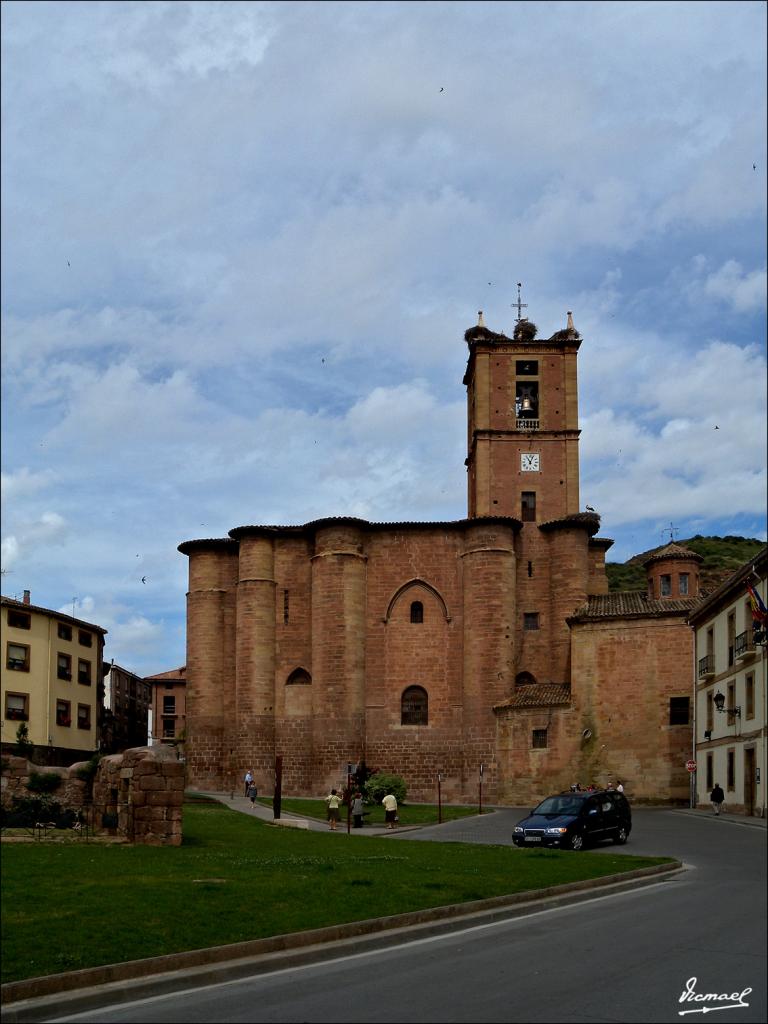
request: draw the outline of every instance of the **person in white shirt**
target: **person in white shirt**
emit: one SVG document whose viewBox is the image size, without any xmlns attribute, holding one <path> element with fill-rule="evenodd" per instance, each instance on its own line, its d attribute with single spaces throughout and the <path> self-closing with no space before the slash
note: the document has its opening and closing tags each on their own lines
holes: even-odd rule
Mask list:
<svg viewBox="0 0 768 1024">
<path fill-rule="evenodd" d="M 248 769 L 245 774 L 244 779 L 244 796 L 249 796 L 249 790 L 253 781 L 253 774 L 251 769 Z"/>
<path fill-rule="evenodd" d="M 385 809 L 386 828 L 394 830 L 397 819 L 397 801 L 394 795 L 390 793 L 383 798 L 382 803 Z"/>
<path fill-rule="evenodd" d="M 620 793 L 624 793 L 624 788 L 622 782 L 621 784 L 621 780 L 617 779 L 616 786 L 616 791 Z"/>
<path fill-rule="evenodd" d="M 341 794 L 334 788 L 326 799 L 328 807 L 328 817 L 330 830 L 336 830 L 340 815 L 339 809 L 343 798 Z"/>
</svg>

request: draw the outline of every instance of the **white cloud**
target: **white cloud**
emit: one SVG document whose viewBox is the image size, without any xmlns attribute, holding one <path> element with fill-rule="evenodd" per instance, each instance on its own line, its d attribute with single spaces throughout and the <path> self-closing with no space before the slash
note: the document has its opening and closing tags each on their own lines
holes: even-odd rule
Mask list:
<svg viewBox="0 0 768 1024">
<path fill-rule="evenodd" d="M 2 540 L 1 548 L 2 552 L 2 566 L 4 570 L 11 571 L 10 568 L 17 560 L 19 553 L 19 542 L 15 536 L 9 535 Z"/>
<path fill-rule="evenodd" d="M 86 595 L 80 598 L 74 598 L 57 609 L 60 613 L 70 615 L 106 629 L 108 634 L 105 643 L 105 659 L 125 665 L 125 658 L 130 663 L 132 659 L 148 656 L 161 657 L 164 628 L 162 622 L 153 622 L 143 615 L 132 613 L 126 607 L 107 598 L 99 598 L 92 595 Z"/>
<path fill-rule="evenodd" d="M 33 551 L 39 556 L 43 551 L 48 557 L 52 557 L 51 548 L 60 547 L 69 533 L 69 527 L 66 521 L 58 512 L 46 511 L 36 520 L 23 525 L 16 535 L 10 534 L 5 537 L 2 544 L 3 567 L 7 570 L 24 556 Z M 19 516 L 13 516 L 14 520 L 18 520 Z"/>
<path fill-rule="evenodd" d="M 740 264 L 734 260 L 729 260 L 707 278 L 703 287 L 706 293 L 731 305 L 737 312 L 748 312 L 764 309 L 766 304 L 766 285 L 767 281 L 765 269 L 744 273 Z"/>
<path fill-rule="evenodd" d="M 581 190 L 563 183 L 546 193 L 528 209 L 525 224 L 531 244 L 539 244 L 551 249 L 567 245 L 577 238 L 582 245 L 609 246 L 619 251 L 631 248 L 648 232 L 650 226 L 633 185 L 613 178 L 607 178 Z"/>
<path fill-rule="evenodd" d="M 636 399 L 647 404 L 642 418 L 607 407 L 583 419 L 583 495 L 603 514 L 603 522 L 611 526 L 672 517 L 716 519 L 730 516 L 735 511 L 761 517 L 765 509 L 766 482 L 765 389 L 766 363 L 757 347 L 745 348 L 713 341 L 692 358 L 671 357 L 662 375 L 648 366 L 635 380 Z"/>
<path fill-rule="evenodd" d="M 107 614 L 98 616 L 99 623 L 109 629 L 109 656 L 120 664 L 134 664 L 139 660 L 143 661 L 149 657 L 159 660 L 163 655 L 164 622 L 153 622 L 141 615 L 128 615 L 122 618 L 114 618 Z"/>
<path fill-rule="evenodd" d="M 0 488 L 3 500 L 11 502 L 18 498 L 22 498 L 39 492 L 53 485 L 56 480 L 56 475 L 52 470 L 32 471 L 27 467 L 22 467 L 14 472 L 0 474 Z"/>
</svg>

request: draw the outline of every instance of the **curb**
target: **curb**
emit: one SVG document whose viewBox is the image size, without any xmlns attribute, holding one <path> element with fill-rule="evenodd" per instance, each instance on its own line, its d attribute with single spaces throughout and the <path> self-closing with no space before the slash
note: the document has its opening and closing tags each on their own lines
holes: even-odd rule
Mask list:
<svg viewBox="0 0 768 1024">
<path fill-rule="evenodd" d="M 539 890 L 389 916 L 243 942 L 7 983 L 2 986 L 3 1021 L 8 1023 L 45 1021 L 53 1012 L 71 1014 L 103 1006 L 265 973 L 348 953 L 351 942 L 355 953 L 451 931 L 458 923 L 468 926 L 522 915 L 537 907 L 556 907 L 580 902 L 602 892 L 613 894 L 651 885 L 685 869 L 683 863 L 677 861 L 576 883 L 568 883 Z"/>
</svg>

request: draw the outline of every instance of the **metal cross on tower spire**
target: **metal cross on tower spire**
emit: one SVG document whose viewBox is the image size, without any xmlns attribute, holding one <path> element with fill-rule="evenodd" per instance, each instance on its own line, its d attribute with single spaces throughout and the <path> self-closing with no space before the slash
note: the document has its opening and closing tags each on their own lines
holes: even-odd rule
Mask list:
<svg viewBox="0 0 768 1024">
<path fill-rule="evenodd" d="M 521 301 L 521 282 L 517 282 L 518 293 L 518 297 L 517 302 L 511 304 L 512 308 L 517 308 L 518 315 L 515 322 L 518 323 L 523 319 L 521 315 L 522 308 L 527 308 L 528 304 Z"/>
<path fill-rule="evenodd" d="M 662 542 L 664 541 L 664 535 L 668 532 L 670 535 L 670 543 L 674 543 L 675 539 L 675 534 L 679 532 L 679 528 L 674 526 L 672 522 L 670 522 L 670 526 L 668 528 L 664 528 L 661 532 Z"/>
</svg>

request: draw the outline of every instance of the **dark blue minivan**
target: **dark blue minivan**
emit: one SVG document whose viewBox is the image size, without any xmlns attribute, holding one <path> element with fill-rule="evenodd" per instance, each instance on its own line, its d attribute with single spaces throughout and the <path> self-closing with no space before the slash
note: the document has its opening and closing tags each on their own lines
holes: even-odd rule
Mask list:
<svg viewBox="0 0 768 1024">
<path fill-rule="evenodd" d="M 618 844 L 625 844 L 632 827 L 630 806 L 624 795 L 612 790 L 587 792 L 569 792 L 547 797 L 529 815 L 515 826 L 513 837 L 514 844 L 519 847 L 543 846 L 574 850 L 580 850 L 586 845 L 609 839 Z"/>
</svg>

